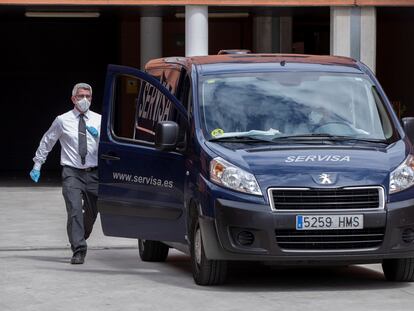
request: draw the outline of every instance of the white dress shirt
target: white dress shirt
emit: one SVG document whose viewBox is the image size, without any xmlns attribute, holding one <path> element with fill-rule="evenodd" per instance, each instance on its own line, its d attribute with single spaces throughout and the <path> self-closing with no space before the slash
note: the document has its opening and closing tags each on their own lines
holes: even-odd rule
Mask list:
<svg viewBox="0 0 414 311">
<path fill-rule="evenodd" d="M 76 108 L 57 117 L 53 122 L 51 126 L 42 138 L 33 161 L 35 162 L 34 169 L 40 170 L 42 165 L 46 160 L 47 156 L 57 141 L 59 139 L 61 146 L 61 160 L 60 162 L 62 166 L 69 166 L 82 169 L 85 168 L 96 167 L 98 164 L 97 156 L 98 152 L 99 137 L 94 137 L 86 130 L 87 140 L 87 153 L 84 166 L 82 165 L 80 156 L 78 153 L 78 135 L 79 117 L 80 113 Z M 89 110 L 84 115 L 86 126 L 91 126 L 97 129 L 100 134 L 101 120 L 101 115 Z"/>
</svg>

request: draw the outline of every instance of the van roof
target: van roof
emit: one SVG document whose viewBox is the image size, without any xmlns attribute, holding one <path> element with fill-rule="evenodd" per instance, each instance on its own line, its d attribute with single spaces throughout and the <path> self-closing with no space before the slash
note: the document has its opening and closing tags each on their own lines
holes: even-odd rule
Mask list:
<svg viewBox="0 0 414 311">
<path fill-rule="evenodd" d="M 254 68 L 256 63 L 259 67 L 263 67 L 258 64 L 277 64 L 278 66 L 288 64 L 295 64 L 295 69 L 305 68 L 309 69 L 309 65 L 322 65 L 326 70 L 326 67 L 334 67 L 329 71 L 356 71 L 360 72 L 361 68 L 355 60 L 351 58 L 339 56 L 319 55 L 289 54 L 252 54 L 235 54 L 213 55 L 204 56 L 182 57 L 172 57 L 156 59 L 149 61 L 145 68 L 148 69 L 161 66 L 166 63 L 177 64 L 190 68 L 194 65 L 199 66 L 204 71 L 217 71 L 219 66 L 220 65 L 228 70 L 233 67 L 236 70 L 241 68 L 245 64 L 249 64 L 249 68 Z M 339 65 L 342 69 L 338 69 Z"/>
</svg>

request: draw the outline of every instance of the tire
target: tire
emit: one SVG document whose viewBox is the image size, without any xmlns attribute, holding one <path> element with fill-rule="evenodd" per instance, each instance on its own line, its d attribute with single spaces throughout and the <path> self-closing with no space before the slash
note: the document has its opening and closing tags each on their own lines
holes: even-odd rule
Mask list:
<svg viewBox="0 0 414 311">
<path fill-rule="evenodd" d="M 226 279 L 227 275 L 227 261 L 213 260 L 208 260 L 205 256 L 202 237 L 200 228 L 199 224 L 198 215 L 194 215 L 192 219 L 190 231 L 191 235 L 190 250 L 191 256 L 191 263 L 193 275 L 194 280 L 196 284 L 201 285 L 219 285 L 224 283 Z"/>
<path fill-rule="evenodd" d="M 169 247 L 161 242 L 157 241 L 145 240 L 139 239 L 138 242 L 139 254 L 142 261 L 147 262 L 164 262 L 166 259 L 168 255 L 169 249 Z"/>
<path fill-rule="evenodd" d="M 383 270 L 386 280 L 390 281 L 403 282 L 410 282 L 414 281 L 414 258 L 403 258 L 401 259 L 389 259 L 383 260 L 382 266 Z"/>
</svg>

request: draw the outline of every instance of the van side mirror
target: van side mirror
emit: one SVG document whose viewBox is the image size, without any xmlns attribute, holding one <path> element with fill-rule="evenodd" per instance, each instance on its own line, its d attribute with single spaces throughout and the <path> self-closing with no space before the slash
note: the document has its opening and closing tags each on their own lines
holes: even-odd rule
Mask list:
<svg viewBox="0 0 414 311">
<path fill-rule="evenodd" d="M 402 121 L 404 130 L 408 137 L 411 143 L 414 145 L 414 117 L 406 117 L 402 119 Z"/>
<path fill-rule="evenodd" d="M 170 151 L 175 150 L 177 143 L 178 137 L 179 127 L 177 123 L 172 121 L 160 121 L 157 125 L 155 133 L 155 145 L 156 149 L 163 151 Z"/>
</svg>

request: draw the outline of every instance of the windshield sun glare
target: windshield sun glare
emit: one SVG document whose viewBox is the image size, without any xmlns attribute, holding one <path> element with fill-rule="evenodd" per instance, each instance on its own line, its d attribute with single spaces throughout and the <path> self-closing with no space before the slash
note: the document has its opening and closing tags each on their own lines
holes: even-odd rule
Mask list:
<svg viewBox="0 0 414 311">
<path fill-rule="evenodd" d="M 202 81 L 201 88 L 201 116 L 204 130 L 209 138 L 240 136 L 254 132 L 256 136 L 289 136 L 323 134 L 384 141 L 389 139 L 394 134 L 394 130 L 382 102 L 374 91 L 372 82 L 364 74 L 325 73 L 319 72 L 273 72 L 269 73 L 252 73 L 248 74 L 209 76 Z"/>
</svg>

